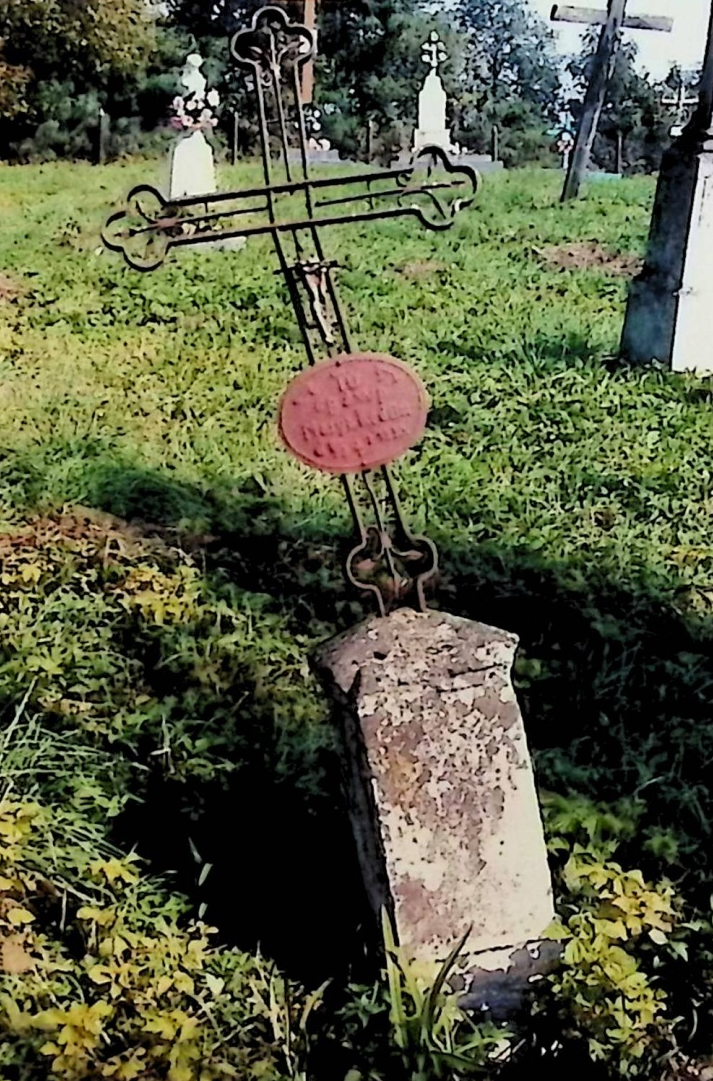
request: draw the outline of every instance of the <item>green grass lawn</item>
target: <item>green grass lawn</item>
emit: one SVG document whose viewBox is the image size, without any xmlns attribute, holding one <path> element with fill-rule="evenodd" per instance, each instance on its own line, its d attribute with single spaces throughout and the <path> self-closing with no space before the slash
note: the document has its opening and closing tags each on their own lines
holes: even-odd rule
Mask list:
<svg viewBox="0 0 713 1081">
<path fill-rule="evenodd" d="M 177 884 L 229 942 L 249 951 L 257 945 L 309 983 L 330 975 L 330 959 L 347 966 L 359 913 L 343 897 L 352 890 L 325 706 L 304 661 L 311 646 L 364 612 L 341 583 L 336 553 L 350 526 L 338 483 L 292 462 L 277 440 L 275 414 L 280 392 L 305 359 L 269 241 L 257 238 L 241 253 L 177 251 L 156 274 L 137 274 L 100 246 L 99 232 L 110 210 L 137 181 L 164 181 L 159 163 L 134 162 L 100 169 L 82 165 L 0 168 L 0 497 L 3 594 L 0 598 L 0 704 L 4 719 L 4 774 L 13 794 L 51 809 L 31 856 L 75 891 L 88 874 L 87 853 L 139 847 L 154 872 L 177 871 Z M 653 181 L 593 182 L 581 202 L 560 207 L 557 172 L 525 171 L 487 178 L 477 202 L 447 234 L 426 234 L 409 221 L 333 228 L 327 238 L 357 346 L 395 354 L 419 371 L 433 403 L 426 437 L 396 468 L 405 510 L 440 546 L 445 572 L 435 604 L 519 634 L 518 687 L 548 818 L 555 867 L 580 842 L 655 881 L 672 880 L 681 906 L 676 950 L 631 944 L 640 964 L 668 995 L 666 1048 L 708 1055 L 713 961 L 708 944 L 713 798 L 711 691 L 713 383 L 615 365 L 628 279 L 606 265 L 561 269 L 555 256 L 573 245 L 626 258 L 643 254 L 653 195 Z M 9 1027 L 8 1077 L 36 1077 L 38 1038 Z M 590 1011 L 572 1011 L 572 1041 L 600 1038 Z M 223 168 L 221 186 L 256 178 L 253 167 Z M 333 940 L 322 930 L 338 910 Z M 573 900 L 559 877 L 562 906 Z"/>
</svg>

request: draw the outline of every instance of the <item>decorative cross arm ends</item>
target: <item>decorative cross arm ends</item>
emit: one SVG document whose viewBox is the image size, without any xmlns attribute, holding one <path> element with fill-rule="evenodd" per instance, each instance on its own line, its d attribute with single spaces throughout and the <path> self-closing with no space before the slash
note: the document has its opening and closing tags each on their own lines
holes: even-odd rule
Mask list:
<svg viewBox="0 0 713 1081">
<path fill-rule="evenodd" d="M 102 233 L 102 241 L 108 249 L 123 254 L 126 262 L 132 269 L 146 271 L 158 269 L 164 262 L 172 239 L 182 236 L 182 228 L 179 224 L 175 211 L 170 217 L 166 212 L 169 205 L 157 189 L 149 185 L 141 185 L 131 190 L 126 198 L 125 208 L 114 213 L 108 218 Z"/>
<path fill-rule="evenodd" d="M 171 248 L 255 235 L 293 233 L 312 227 L 406 216 L 415 217 L 427 230 L 448 230 L 458 214 L 473 202 L 479 186 L 479 175 L 469 166 L 453 165 L 440 147 L 424 147 L 409 166 L 359 175 L 301 180 L 240 191 L 184 198 L 169 202 L 152 186 L 144 185 L 133 189 L 127 198 L 127 205 L 109 217 L 102 235 L 106 247 L 121 252 L 131 268 L 148 272 L 161 266 Z"/>
</svg>

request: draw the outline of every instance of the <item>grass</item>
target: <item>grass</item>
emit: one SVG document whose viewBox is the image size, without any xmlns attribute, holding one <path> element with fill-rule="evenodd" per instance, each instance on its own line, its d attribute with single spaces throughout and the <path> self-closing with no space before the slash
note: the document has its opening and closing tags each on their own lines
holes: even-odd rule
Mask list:
<svg viewBox="0 0 713 1081">
<path fill-rule="evenodd" d="M 208 916 L 240 946 L 262 941 L 279 960 L 313 980 L 328 973 L 335 943 L 320 941 L 320 926 L 337 910 L 351 873 L 347 865 L 321 868 L 320 846 L 341 847 L 345 826 L 337 813 L 325 826 L 325 808 L 336 806 L 329 727 L 302 658 L 312 645 L 363 611 L 341 586 L 334 552 L 349 527 L 338 484 L 292 462 L 278 444 L 274 416 L 279 393 L 305 360 L 268 241 L 252 240 L 242 253 L 179 252 L 156 274 L 139 275 L 100 248 L 99 231 L 112 206 L 138 180 L 162 180 L 157 162 L 134 162 L 101 169 L 65 164 L 0 169 L 0 268 L 21 295 L 0 301 L 0 518 L 7 537 L 78 505 L 132 522 L 144 565 L 147 536 L 181 549 L 201 613 L 187 640 L 168 618 L 144 634 L 106 594 L 102 575 L 76 571 L 86 553 L 22 585 L 24 601 L 7 616 L 15 637 L 0 674 L 9 719 L 29 689 L 27 640 L 41 626 L 45 642 L 62 620 L 82 637 L 85 655 L 122 655 L 106 678 L 104 702 L 77 677 L 78 659 L 57 661 L 64 674 L 71 666 L 68 699 L 92 701 L 101 715 L 91 739 L 131 759 L 124 782 L 149 802 L 153 817 L 124 808 L 112 836 L 125 847 L 137 841 L 158 869 L 179 868 L 179 885 L 208 904 Z M 333 228 L 325 246 L 341 265 L 340 286 L 358 345 L 398 356 L 419 370 L 433 402 L 427 435 L 397 469 L 404 504 L 415 527 L 427 529 L 442 549 L 445 573 L 437 604 L 519 634 L 518 685 L 541 787 L 613 805 L 625 798 L 639 806 L 636 832 L 624 845 L 631 865 L 672 877 L 691 910 L 705 910 L 710 891 L 712 608 L 711 381 L 615 365 L 627 281 L 600 268 L 557 270 L 547 253 L 577 241 L 625 256 L 643 254 L 654 187 L 648 178 L 592 184 L 581 202 L 560 207 L 556 172 L 525 171 L 487 179 L 477 203 L 448 234 L 426 234 L 406 223 Z M 175 775 L 143 778 L 168 737 L 174 738 Z M 227 854 L 215 831 L 226 818 L 245 823 L 240 852 Z M 134 723 L 120 738 L 103 727 L 116 695 Z M 35 726 L 55 677 L 45 671 L 27 700 Z M 334 935 L 348 957 L 357 915 L 348 907 Z M 243 872 L 259 885 L 234 913 L 231 899 Z M 211 690 L 196 674 L 197 655 L 223 672 Z M 255 178 L 252 166 L 222 170 L 222 186 Z M 200 893 L 190 851 L 215 867 Z M 280 885 L 292 874 L 301 883 L 286 915 Z M 282 830 L 267 827 L 263 813 L 281 813 Z M 202 725 L 209 734 L 207 749 L 194 750 Z M 52 788 L 39 771 L 35 792 Z M 232 737 L 219 736 L 229 713 Z"/>
</svg>

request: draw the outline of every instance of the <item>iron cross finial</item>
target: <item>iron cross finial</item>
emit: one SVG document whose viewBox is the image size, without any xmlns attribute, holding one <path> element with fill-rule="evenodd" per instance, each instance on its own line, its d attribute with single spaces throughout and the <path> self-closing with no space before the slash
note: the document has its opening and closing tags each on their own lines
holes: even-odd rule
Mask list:
<svg viewBox="0 0 713 1081">
<path fill-rule="evenodd" d="M 423 44 L 422 49 L 422 60 L 429 65 L 432 73 L 436 74 L 440 65 L 444 63 L 448 58 L 448 54 L 438 32 L 434 30 L 430 33 L 428 41 Z"/>
</svg>

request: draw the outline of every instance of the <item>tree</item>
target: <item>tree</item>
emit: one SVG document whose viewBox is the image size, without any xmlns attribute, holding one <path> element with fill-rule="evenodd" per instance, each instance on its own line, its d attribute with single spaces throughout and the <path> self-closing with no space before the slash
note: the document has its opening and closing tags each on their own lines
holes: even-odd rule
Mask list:
<svg viewBox="0 0 713 1081">
<path fill-rule="evenodd" d="M 155 42 L 155 15 L 147 0 L 0 0 L 0 154 L 6 156 L 15 148 L 31 139 L 39 126 L 49 125 L 45 133 L 59 131 L 61 119 L 47 113 L 48 103 L 57 100 L 57 108 L 76 126 L 96 125 L 98 97 L 114 76 L 124 80 L 142 71 Z M 86 132 L 77 138 L 60 139 L 59 144 L 83 153 L 91 150 L 91 141 Z M 88 109 L 94 113 L 89 121 L 81 114 Z"/>
<path fill-rule="evenodd" d="M 420 50 L 434 24 L 434 19 L 426 15 L 423 0 L 355 0 L 347 4 L 323 0 L 320 17 L 320 56 L 318 64 L 318 99 L 333 111 L 325 126 L 327 137 L 337 141 L 347 152 L 364 154 L 369 124 L 373 125 L 377 139 L 386 155 L 409 143 L 417 117 L 417 97 L 425 72 Z"/>
<path fill-rule="evenodd" d="M 74 0 L 0 0 L 0 36 L 4 61 L 11 65 L 29 68 L 37 81 L 60 75 L 82 79 L 88 83 L 108 71 L 132 73 L 141 67 L 152 47 L 154 18 L 147 0 L 85 0 L 79 4 Z"/>
<path fill-rule="evenodd" d="M 548 150 L 549 140 L 546 131 L 556 119 L 561 107 L 561 65 L 554 48 L 552 33 L 543 21 L 533 14 L 525 0 L 459 0 L 456 9 L 457 18 L 468 36 L 468 41 L 457 129 L 462 143 L 476 142 L 476 149 L 486 149 L 493 123 L 501 127 L 503 151 L 511 164 L 537 155 Z"/>
</svg>

